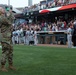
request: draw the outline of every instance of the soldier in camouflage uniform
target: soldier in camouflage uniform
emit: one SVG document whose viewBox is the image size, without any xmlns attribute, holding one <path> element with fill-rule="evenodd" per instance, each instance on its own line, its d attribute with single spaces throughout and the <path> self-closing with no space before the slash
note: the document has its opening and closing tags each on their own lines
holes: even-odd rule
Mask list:
<svg viewBox="0 0 76 75">
<path fill-rule="evenodd" d="M 1 40 L 0 40 L 2 47 L 2 51 L 1 64 L 1 71 L 7 72 L 8 71 L 5 67 L 6 61 L 6 59 L 8 59 L 9 65 L 9 69 L 15 70 L 15 68 L 13 66 L 13 48 L 11 40 L 12 27 L 11 29 L 12 25 L 13 17 L 11 11 L 9 15 L 5 16 L 5 10 L 4 9 L 0 7 L 0 33 L 1 37 L 0 35 L 1 39 L 0 37 Z"/>
</svg>

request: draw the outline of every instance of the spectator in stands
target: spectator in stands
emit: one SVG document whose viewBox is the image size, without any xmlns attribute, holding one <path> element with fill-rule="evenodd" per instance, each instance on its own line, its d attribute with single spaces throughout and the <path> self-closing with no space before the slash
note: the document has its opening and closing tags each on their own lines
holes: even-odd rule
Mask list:
<svg viewBox="0 0 76 75">
<path fill-rule="evenodd" d="M 67 23 L 66 25 L 66 21 L 64 21 L 64 27 L 66 30 Z"/>
</svg>

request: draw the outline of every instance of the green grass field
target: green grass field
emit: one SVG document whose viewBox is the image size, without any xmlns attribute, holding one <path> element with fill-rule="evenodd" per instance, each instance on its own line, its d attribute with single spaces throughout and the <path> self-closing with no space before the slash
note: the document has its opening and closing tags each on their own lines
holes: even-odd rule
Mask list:
<svg viewBox="0 0 76 75">
<path fill-rule="evenodd" d="M 17 45 L 15 46 L 14 47 L 14 65 L 17 69 L 16 71 L 8 70 L 8 72 L 1 72 L 0 70 L 0 75 L 76 75 L 76 49 L 74 48 L 75 49 L 71 48 L 72 49 L 68 48 L 62 48 L 50 47 L 34 46 L 33 46 Z M 6 68 L 8 68 L 8 62 L 6 65 Z M 0 50 L 0 57 L 1 55 L 1 48 Z"/>
</svg>

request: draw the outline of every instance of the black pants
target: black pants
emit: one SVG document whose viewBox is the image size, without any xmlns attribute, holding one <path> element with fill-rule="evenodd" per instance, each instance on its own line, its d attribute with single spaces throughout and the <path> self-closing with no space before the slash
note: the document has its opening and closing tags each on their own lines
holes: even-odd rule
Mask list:
<svg viewBox="0 0 76 75">
<path fill-rule="evenodd" d="M 33 45 L 34 45 L 34 41 L 30 41 L 29 44 L 30 46 L 30 44 Z"/>
<path fill-rule="evenodd" d="M 76 46 L 76 35 L 74 35 L 72 36 L 73 46 Z"/>
</svg>

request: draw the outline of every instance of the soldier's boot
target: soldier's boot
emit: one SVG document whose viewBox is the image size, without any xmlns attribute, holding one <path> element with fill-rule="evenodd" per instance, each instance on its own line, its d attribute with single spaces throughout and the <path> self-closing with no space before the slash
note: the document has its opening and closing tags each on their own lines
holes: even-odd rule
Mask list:
<svg viewBox="0 0 76 75">
<path fill-rule="evenodd" d="M 5 65 L 2 65 L 1 67 L 1 71 L 5 72 L 9 72 L 8 71 L 5 67 Z"/>
<path fill-rule="evenodd" d="M 16 70 L 16 69 L 11 63 L 8 68 L 12 70 Z"/>
</svg>

